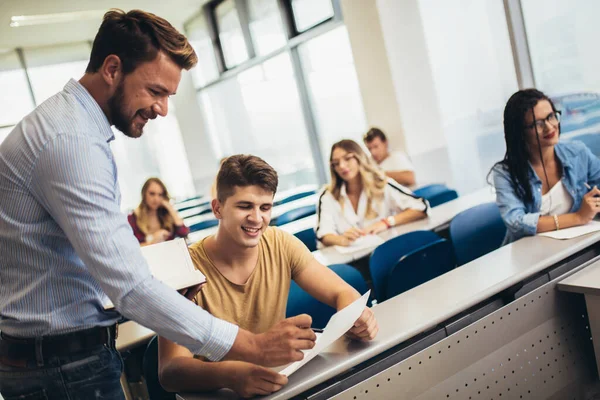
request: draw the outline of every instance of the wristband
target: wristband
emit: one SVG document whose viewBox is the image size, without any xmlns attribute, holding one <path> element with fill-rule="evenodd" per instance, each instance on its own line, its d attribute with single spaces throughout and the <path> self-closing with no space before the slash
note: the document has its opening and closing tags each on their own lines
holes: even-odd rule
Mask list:
<svg viewBox="0 0 600 400">
<path fill-rule="evenodd" d="M 385 224 L 388 229 L 392 227 L 391 226 L 387 220 L 386 218 L 382 218 L 381 221 L 382 222 Z"/>
</svg>

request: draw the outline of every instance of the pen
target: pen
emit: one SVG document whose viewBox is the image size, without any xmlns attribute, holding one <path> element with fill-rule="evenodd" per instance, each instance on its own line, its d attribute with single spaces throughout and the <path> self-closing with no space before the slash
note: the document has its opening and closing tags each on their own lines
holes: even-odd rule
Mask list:
<svg viewBox="0 0 600 400">
<path fill-rule="evenodd" d="M 316 333 L 323 333 L 323 329 L 317 328 L 310 328 Z"/>
<path fill-rule="evenodd" d="M 589 190 L 591 190 L 592 189 L 588 183 L 586 182 L 584 182 L 585 187 Z"/>
</svg>

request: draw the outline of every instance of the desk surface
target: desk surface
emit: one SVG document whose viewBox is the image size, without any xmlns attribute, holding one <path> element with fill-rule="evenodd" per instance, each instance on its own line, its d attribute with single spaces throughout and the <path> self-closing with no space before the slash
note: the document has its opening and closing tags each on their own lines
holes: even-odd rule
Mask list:
<svg viewBox="0 0 600 400">
<path fill-rule="evenodd" d="M 119 324 L 116 345 L 117 349 L 121 351 L 127 350 L 136 346 L 147 342 L 155 333 L 151 330 L 133 321 L 129 321 Z"/>
<path fill-rule="evenodd" d="M 378 337 L 371 343 L 357 343 L 343 337 L 289 378 L 289 383 L 282 390 L 265 398 L 270 399 L 286 399 L 299 394 L 421 333 L 426 331 L 511 286 L 535 274 L 593 244 L 600 241 L 600 233 L 597 232 L 569 240 L 560 241 L 545 237 L 528 237 L 503 247 L 424 284 L 412 289 L 374 307 L 374 311 L 380 326 Z M 231 391 L 222 390 L 208 395 L 196 394 L 179 395 L 181 400 L 220 399 L 238 399 Z"/>
<path fill-rule="evenodd" d="M 558 283 L 558 288 L 562 291 L 586 294 L 600 295 L 600 261 L 596 261 L 590 265 Z"/>
</svg>

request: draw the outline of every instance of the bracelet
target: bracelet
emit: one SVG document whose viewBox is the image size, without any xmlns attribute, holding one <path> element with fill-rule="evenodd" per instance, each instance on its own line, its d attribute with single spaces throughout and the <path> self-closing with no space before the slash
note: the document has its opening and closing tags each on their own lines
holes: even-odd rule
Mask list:
<svg viewBox="0 0 600 400">
<path fill-rule="evenodd" d="M 382 218 L 381 221 L 382 222 L 385 224 L 388 229 L 392 227 L 391 226 L 387 220 L 386 218 Z"/>
<path fill-rule="evenodd" d="M 553 215 L 554 220 L 556 229 L 558 231 L 560 229 L 558 217 L 555 213 L 555 215 Z"/>
</svg>

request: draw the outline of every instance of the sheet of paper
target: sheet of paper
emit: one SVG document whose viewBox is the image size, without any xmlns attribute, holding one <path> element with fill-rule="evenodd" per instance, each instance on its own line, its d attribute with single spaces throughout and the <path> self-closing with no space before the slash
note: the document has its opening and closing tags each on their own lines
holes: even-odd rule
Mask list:
<svg viewBox="0 0 600 400">
<path fill-rule="evenodd" d="M 279 372 L 289 377 L 289 376 L 315 357 L 323 350 L 329 346 L 342 336 L 351 328 L 362 313 L 367 303 L 370 293 L 370 289 L 361 297 L 332 316 L 327 325 L 324 329 L 322 334 L 319 336 L 313 349 L 305 351 L 303 360 L 292 363 Z"/>
<path fill-rule="evenodd" d="M 358 238 L 349 246 L 334 246 L 337 251 L 341 254 L 347 254 L 366 249 L 374 248 L 383 243 L 385 241 L 380 237 L 376 235 L 367 235 Z"/>
<path fill-rule="evenodd" d="M 547 232 L 539 234 L 539 236 L 544 236 L 552 238 L 561 240 L 570 239 L 590 233 L 600 231 L 600 222 L 596 221 L 592 221 L 585 225 L 563 229 L 556 231 Z"/>
<path fill-rule="evenodd" d="M 147 246 L 141 248 L 142 254 L 146 260 L 154 277 L 174 289 L 179 290 L 205 282 L 206 278 L 200 271 L 195 268 L 191 259 L 185 240 L 182 238 Z M 107 297 L 104 303 L 106 308 L 110 308 L 114 307 Z"/>
</svg>

